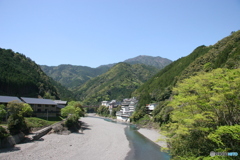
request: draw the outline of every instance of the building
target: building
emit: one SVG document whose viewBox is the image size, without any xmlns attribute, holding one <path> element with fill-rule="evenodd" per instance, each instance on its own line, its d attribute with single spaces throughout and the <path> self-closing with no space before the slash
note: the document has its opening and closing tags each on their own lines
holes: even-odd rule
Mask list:
<svg viewBox="0 0 240 160">
<path fill-rule="evenodd" d="M 45 118 L 52 117 L 56 117 L 58 112 L 57 111 L 57 103 L 56 103 L 52 100 L 51 99 L 47 99 L 33 98 L 21 97 L 21 100 L 25 103 L 29 104 L 32 107 L 33 111 L 33 116 L 40 117 L 47 117 Z"/>
<path fill-rule="evenodd" d="M 153 104 L 148 104 L 146 107 L 149 112 L 150 110 L 150 112 L 154 110 L 157 104 L 155 103 L 151 103 Z"/>
<path fill-rule="evenodd" d="M 14 101 L 21 103 L 25 103 L 29 104 L 32 108 L 33 110 L 33 115 L 31 116 L 42 117 L 55 117 L 60 115 L 60 113 L 61 109 L 65 107 L 67 105 L 67 101 L 55 100 L 54 101 L 50 99 L 33 98 L 23 97 L 17 98 L 19 97 L 9 96 L 0 96 L 0 104 L 4 104 L 6 107 L 9 102 Z"/>
<path fill-rule="evenodd" d="M 104 106 L 108 107 L 109 105 L 109 101 L 102 101 L 101 105 Z"/>
<path fill-rule="evenodd" d="M 116 113 L 117 119 L 118 120 L 128 122 L 130 121 L 130 117 L 133 113 L 134 112 L 138 102 L 136 98 L 134 97 L 129 99 L 124 99 L 122 103 L 121 104 L 121 110 Z"/>
<path fill-rule="evenodd" d="M 6 106 L 9 102 L 14 101 L 16 101 L 20 103 L 21 102 L 22 102 L 18 97 L 8 96 L 0 96 L 0 104 L 4 104 Z"/>
<path fill-rule="evenodd" d="M 61 114 L 61 109 L 67 106 L 68 102 L 67 101 L 57 100 L 52 101 L 55 102 L 57 104 L 56 109 L 57 115 L 55 116 L 60 116 Z"/>
<path fill-rule="evenodd" d="M 112 100 L 111 102 L 110 100 L 108 107 L 111 115 L 113 108 L 117 108 L 120 104 L 121 106 L 121 102 L 117 102 L 116 100 Z"/>
</svg>

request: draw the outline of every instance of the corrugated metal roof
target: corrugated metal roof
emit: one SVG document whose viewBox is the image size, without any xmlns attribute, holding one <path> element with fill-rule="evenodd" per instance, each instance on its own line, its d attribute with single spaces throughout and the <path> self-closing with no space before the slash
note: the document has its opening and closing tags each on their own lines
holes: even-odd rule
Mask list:
<svg viewBox="0 0 240 160">
<path fill-rule="evenodd" d="M 9 103 L 7 102 L 15 101 L 22 102 L 18 97 L 8 96 L 0 96 L 0 103 Z"/>
<path fill-rule="evenodd" d="M 57 105 L 53 100 L 49 99 L 45 99 L 35 98 L 31 98 L 21 97 L 21 98 L 25 103 L 32 104 L 37 104 L 52 105 Z"/>
</svg>

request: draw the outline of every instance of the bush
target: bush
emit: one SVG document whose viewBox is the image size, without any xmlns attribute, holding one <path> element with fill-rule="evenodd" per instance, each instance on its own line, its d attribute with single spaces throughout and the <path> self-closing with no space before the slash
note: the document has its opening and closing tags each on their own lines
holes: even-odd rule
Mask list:
<svg viewBox="0 0 240 160">
<path fill-rule="evenodd" d="M 68 129 L 71 129 L 77 126 L 79 121 L 77 120 L 79 120 L 79 116 L 76 114 L 72 114 L 71 116 L 70 114 L 65 123 L 66 127 L 68 127 Z"/>
<path fill-rule="evenodd" d="M 17 134 L 21 132 L 28 133 L 28 128 L 24 119 L 24 117 L 17 115 L 11 115 L 8 120 L 8 129 L 11 135 L 13 135 Z"/>
<path fill-rule="evenodd" d="M 6 129 L 1 126 L 0 127 L 0 140 L 1 140 L 9 136 L 9 134 Z"/>
</svg>

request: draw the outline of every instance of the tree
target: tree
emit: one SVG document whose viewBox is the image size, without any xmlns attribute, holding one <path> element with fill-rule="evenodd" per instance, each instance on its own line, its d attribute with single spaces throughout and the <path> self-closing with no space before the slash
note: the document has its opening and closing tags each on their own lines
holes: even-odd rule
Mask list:
<svg viewBox="0 0 240 160">
<path fill-rule="evenodd" d="M 28 128 L 25 121 L 24 116 L 27 115 L 31 115 L 31 114 L 33 111 L 31 107 L 28 104 L 20 103 L 17 101 L 12 101 L 7 104 L 7 109 L 10 115 L 8 119 L 8 128 L 11 134 L 16 134 L 22 132 L 28 132 Z"/>
<path fill-rule="evenodd" d="M 2 105 L 0 105 L 0 123 L 1 121 L 4 117 L 5 117 L 7 113 L 5 109 L 5 107 L 2 103 Z"/>
<path fill-rule="evenodd" d="M 168 137 L 172 137 L 169 141 L 171 148 L 171 153 L 176 157 L 193 157 L 208 156 L 210 151 L 231 151 L 238 152 L 240 151 L 238 146 L 240 142 L 239 135 L 239 127 L 240 119 L 239 115 L 240 111 L 240 69 L 229 70 L 227 69 L 217 69 L 207 73 L 203 72 L 193 77 L 186 79 L 179 83 L 177 85 L 173 90 L 175 94 L 172 101 L 167 105 L 174 108 L 170 115 L 171 122 L 164 126 Z"/>
<path fill-rule="evenodd" d="M 83 117 L 85 113 L 83 108 L 82 107 L 81 103 L 80 102 L 72 101 L 70 102 L 69 102 L 68 106 L 65 107 L 61 109 L 61 115 L 64 117 L 66 117 L 70 114 L 75 114 L 79 117 Z"/>
<path fill-rule="evenodd" d="M 110 112 L 108 108 L 108 107 L 101 105 L 103 106 L 100 106 L 97 110 L 97 114 L 104 116 L 107 116 L 105 117 L 109 116 Z"/>
</svg>

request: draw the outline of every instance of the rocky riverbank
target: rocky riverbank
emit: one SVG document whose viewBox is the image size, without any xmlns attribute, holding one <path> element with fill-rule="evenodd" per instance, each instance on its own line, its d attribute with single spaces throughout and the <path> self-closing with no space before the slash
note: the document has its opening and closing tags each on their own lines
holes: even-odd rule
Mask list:
<svg viewBox="0 0 240 160">
<path fill-rule="evenodd" d="M 0 152 L 0 159 L 6 160 L 10 159 L 21 160 L 35 159 L 33 160 L 42 159 L 49 160 L 47 159 L 56 160 L 66 160 L 70 159 L 75 160 L 81 159 L 85 160 L 94 159 L 102 160 L 111 159 L 121 160 L 125 158 L 127 154 L 130 150 L 129 143 L 124 132 L 124 127 L 126 126 L 107 122 L 101 119 L 92 117 L 85 117 L 80 119 L 84 123 L 83 130 L 78 133 L 72 133 L 68 135 L 49 134 L 44 136 L 37 141 L 15 145 L 15 147 L 10 149 L 2 149 Z"/>
<path fill-rule="evenodd" d="M 165 136 L 160 134 L 159 131 L 154 129 L 141 128 L 137 131 L 141 134 L 150 140 L 162 147 L 166 148 L 167 146 L 166 142 L 164 141 L 166 138 Z"/>
</svg>

